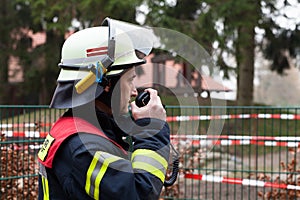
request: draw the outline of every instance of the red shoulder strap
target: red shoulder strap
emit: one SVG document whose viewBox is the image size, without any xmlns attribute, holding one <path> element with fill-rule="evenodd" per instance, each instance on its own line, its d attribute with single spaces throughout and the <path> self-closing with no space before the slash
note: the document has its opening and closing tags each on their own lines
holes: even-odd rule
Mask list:
<svg viewBox="0 0 300 200">
<path fill-rule="evenodd" d="M 38 154 L 38 158 L 41 163 L 45 166 L 49 168 L 52 168 L 52 163 L 55 156 L 56 152 L 63 141 L 73 134 L 81 132 L 99 135 L 108 140 L 118 147 L 118 148 L 122 150 L 124 154 L 127 154 L 127 151 L 126 151 L 117 143 L 109 138 L 100 130 L 93 125 L 86 121 L 80 118 L 74 117 L 61 117 L 53 126 L 51 129 L 50 134 L 48 134 Z"/>
</svg>

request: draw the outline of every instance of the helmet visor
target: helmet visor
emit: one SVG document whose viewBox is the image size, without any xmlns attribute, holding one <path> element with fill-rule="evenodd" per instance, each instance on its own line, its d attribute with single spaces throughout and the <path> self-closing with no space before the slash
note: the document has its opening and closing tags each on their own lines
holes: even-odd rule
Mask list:
<svg viewBox="0 0 300 200">
<path fill-rule="evenodd" d="M 151 51 L 158 39 L 155 35 L 153 30 L 152 29 L 147 27 L 143 27 L 125 22 L 116 20 L 114 19 L 107 18 L 102 22 L 102 26 L 108 26 L 109 28 L 109 41 L 113 40 L 118 37 L 117 33 L 117 29 L 121 30 L 129 37 L 132 42 L 133 48 L 137 51 L 141 53 L 145 56 L 149 55 Z"/>
</svg>

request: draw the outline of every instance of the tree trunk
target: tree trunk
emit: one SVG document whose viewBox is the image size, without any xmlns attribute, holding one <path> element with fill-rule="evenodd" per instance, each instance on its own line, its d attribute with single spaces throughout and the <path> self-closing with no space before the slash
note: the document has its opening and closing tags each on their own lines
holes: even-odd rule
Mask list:
<svg viewBox="0 0 300 200">
<path fill-rule="evenodd" d="M 1 2 L 0 17 L 0 24 L 1 22 L 0 31 L 1 35 L 0 40 L 0 87 L 0 104 L 7 104 L 8 102 L 8 64 L 10 47 L 9 43 L 10 43 L 9 33 L 9 29 L 4 24 L 8 24 L 8 20 L 7 1 L 3 1 Z"/>
<path fill-rule="evenodd" d="M 239 29 L 239 64 L 240 62 L 238 73 L 239 78 L 238 80 L 237 101 L 238 105 L 245 106 L 249 106 L 253 104 L 253 91 L 254 69 L 254 60 L 255 54 L 254 56 L 255 48 L 255 39 L 254 26 L 244 26 Z"/>
<path fill-rule="evenodd" d="M 47 39 L 45 51 L 43 55 L 42 62 L 44 62 L 44 66 L 42 66 L 41 73 L 41 77 L 42 75 L 43 79 L 41 79 L 41 85 L 39 93 L 39 104 L 41 104 L 45 105 L 49 104 L 53 94 L 56 84 L 57 75 L 58 75 L 60 68 L 57 66 L 60 60 L 60 54 L 62 45 L 64 41 L 64 35 L 60 34 L 57 32 L 51 30 L 46 32 L 46 37 Z"/>
</svg>

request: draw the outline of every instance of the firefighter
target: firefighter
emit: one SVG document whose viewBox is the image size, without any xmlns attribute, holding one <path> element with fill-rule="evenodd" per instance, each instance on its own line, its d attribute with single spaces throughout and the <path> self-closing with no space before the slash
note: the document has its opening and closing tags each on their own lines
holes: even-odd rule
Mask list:
<svg viewBox="0 0 300 200">
<path fill-rule="evenodd" d="M 145 63 L 144 57 L 150 53 L 152 45 L 149 39 L 153 33 L 148 29 L 107 18 L 101 26 L 84 29 L 71 35 L 64 43 L 61 54 L 60 73 L 57 80 L 57 86 L 50 107 L 61 109 L 66 109 L 66 113 L 55 122 L 45 140 L 38 154 L 40 166 L 39 179 L 39 199 L 105 199 L 158 199 L 162 189 L 168 164 L 167 160 L 169 156 L 170 132 L 166 119 L 166 112 L 155 89 L 145 89 L 150 95 L 150 102 L 142 108 L 136 106 L 134 101 L 130 103 L 131 97 L 136 96 L 137 92 L 134 84 L 135 72 L 135 67 Z"/>
</svg>

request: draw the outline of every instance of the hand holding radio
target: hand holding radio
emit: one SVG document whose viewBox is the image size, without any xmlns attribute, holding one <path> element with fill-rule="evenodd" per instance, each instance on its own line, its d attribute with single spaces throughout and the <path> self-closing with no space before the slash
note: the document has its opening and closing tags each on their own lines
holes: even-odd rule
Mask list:
<svg viewBox="0 0 300 200">
<path fill-rule="evenodd" d="M 172 186 L 175 182 L 176 181 L 179 170 L 179 155 L 171 143 L 170 142 L 170 146 L 172 150 L 172 166 L 171 175 L 165 180 L 164 185 L 166 187 Z M 139 93 L 135 100 L 135 103 L 137 107 L 141 108 L 147 105 L 151 99 L 151 93 L 147 91 L 142 91 L 144 92 Z M 152 98 L 154 96 L 156 99 L 156 96 L 159 98 L 159 101 L 162 106 L 163 106 L 161 103 L 160 98 L 157 96 L 157 92 L 155 97 L 155 95 L 152 94 Z M 150 111 L 151 113 L 151 110 Z M 165 115 L 165 112 L 164 113 Z"/>
<path fill-rule="evenodd" d="M 137 95 L 137 96 L 135 100 L 135 102 L 138 107 L 142 107 L 146 105 L 147 105 L 150 100 L 150 93 L 145 91 L 141 92 Z"/>
<path fill-rule="evenodd" d="M 132 114 L 134 119 L 147 118 L 156 118 L 161 120 L 166 121 L 166 112 L 163 106 L 160 98 L 158 95 L 156 90 L 152 89 L 146 89 L 146 90 L 138 94 L 135 101 L 131 103 Z"/>
</svg>

